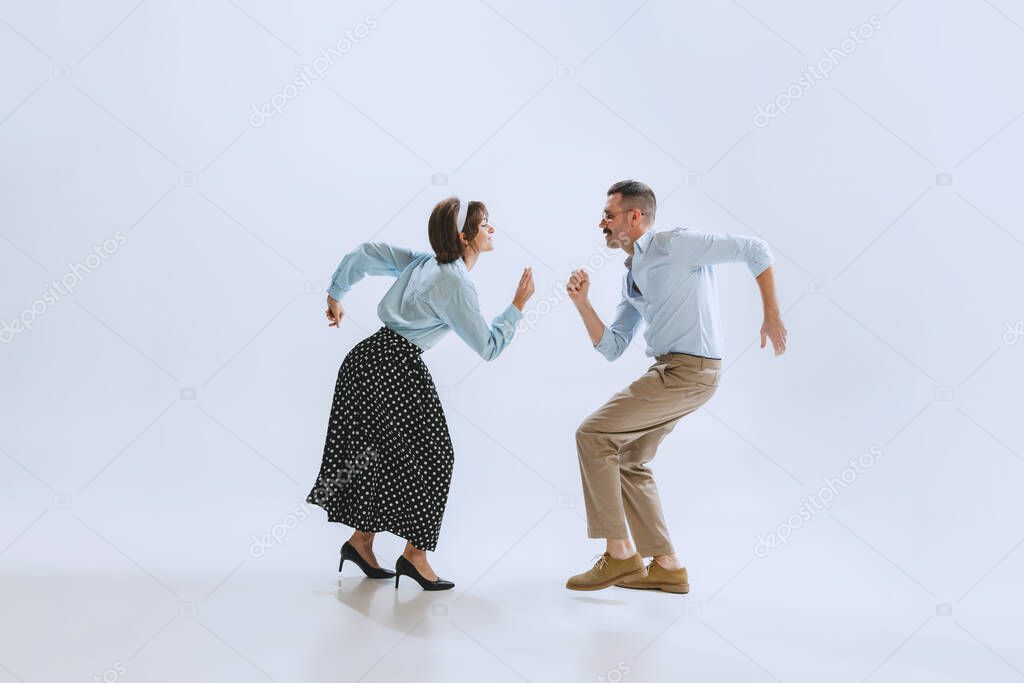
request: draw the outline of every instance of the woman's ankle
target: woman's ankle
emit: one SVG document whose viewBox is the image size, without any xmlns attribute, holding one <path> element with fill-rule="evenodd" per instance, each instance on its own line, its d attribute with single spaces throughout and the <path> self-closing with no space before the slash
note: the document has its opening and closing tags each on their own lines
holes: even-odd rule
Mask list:
<svg viewBox="0 0 1024 683">
<path fill-rule="evenodd" d="M 407 544 L 402 553 L 405 558 L 412 561 L 426 560 L 426 551 L 421 549 L 416 548 L 410 544 Z"/>
<path fill-rule="evenodd" d="M 372 546 L 375 534 L 371 532 L 365 532 L 356 530 L 353 533 L 349 540 L 352 545 L 367 546 Z"/>
</svg>

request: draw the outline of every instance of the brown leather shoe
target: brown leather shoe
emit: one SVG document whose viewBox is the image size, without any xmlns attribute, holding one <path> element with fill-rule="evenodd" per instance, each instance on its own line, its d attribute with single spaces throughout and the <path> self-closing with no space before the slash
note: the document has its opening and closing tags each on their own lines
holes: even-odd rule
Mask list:
<svg viewBox="0 0 1024 683">
<path fill-rule="evenodd" d="M 665 569 L 652 559 L 650 563 L 644 571 L 623 579 L 615 583 L 616 586 L 634 589 L 659 590 L 672 593 L 685 594 L 689 592 L 688 572 L 685 567 L 675 570 Z"/>
<path fill-rule="evenodd" d="M 644 571 L 643 559 L 638 553 L 626 559 L 614 559 L 606 551 L 597 561 L 593 568 L 584 573 L 575 575 L 569 578 L 565 587 L 572 590 L 590 591 L 606 588 L 625 577 L 640 573 Z"/>
</svg>

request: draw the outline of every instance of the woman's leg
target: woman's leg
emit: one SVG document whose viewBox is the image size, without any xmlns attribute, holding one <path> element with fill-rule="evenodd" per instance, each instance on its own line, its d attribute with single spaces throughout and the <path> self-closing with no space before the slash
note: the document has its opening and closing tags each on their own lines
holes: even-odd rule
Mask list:
<svg viewBox="0 0 1024 683">
<path fill-rule="evenodd" d="M 415 547 L 411 542 L 408 541 L 402 554 L 420 573 L 424 578 L 430 581 L 434 581 L 438 580 L 438 576 L 431 567 L 427 559 L 426 551 Z"/>
<path fill-rule="evenodd" d="M 427 551 L 416 547 L 408 540 L 402 554 L 427 580 L 435 581 L 439 578 L 430 565 L 426 555 Z M 356 530 L 349 539 L 349 543 L 356 549 L 364 560 L 371 566 L 375 568 L 379 567 L 371 546 L 375 538 L 375 533 Z"/>
<path fill-rule="evenodd" d="M 375 536 L 374 532 L 361 531 L 355 530 L 348 542 L 356 549 L 361 557 L 373 568 L 379 568 L 372 546 Z"/>
</svg>

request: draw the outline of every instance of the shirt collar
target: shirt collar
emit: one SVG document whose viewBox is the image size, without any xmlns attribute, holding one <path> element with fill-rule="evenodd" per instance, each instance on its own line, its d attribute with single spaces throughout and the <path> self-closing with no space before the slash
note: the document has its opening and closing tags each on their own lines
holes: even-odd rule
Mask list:
<svg viewBox="0 0 1024 683">
<path fill-rule="evenodd" d="M 646 250 L 654 235 L 654 231 L 653 228 L 646 231 L 644 235 L 634 242 L 634 254 L 638 253 L 642 254 Z M 632 268 L 633 256 L 632 254 L 625 259 L 624 263 L 627 268 Z"/>
<path fill-rule="evenodd" d="M 654 236 L 654 232 L 653 229 L 649 229 L 643 236 L 634 242 L 634 248 L 639 249 L 642 254 L 645 250 Z"/>
</svg>

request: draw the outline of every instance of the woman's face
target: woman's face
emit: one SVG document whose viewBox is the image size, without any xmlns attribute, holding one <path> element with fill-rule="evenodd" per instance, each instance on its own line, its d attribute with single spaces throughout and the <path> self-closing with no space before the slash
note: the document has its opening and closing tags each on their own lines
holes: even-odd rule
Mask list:
<svg viewBox="0 0 1024 683">
<path fill-rule="evenodd" d="M 480 253 L 493 251 L 495 247 L 494 241 L 495 227 L 489 224 L 489 216 L 485 215 L 480 226 L 476 236 L 471 240 L 468 241 L 468 245 Z"/>
</svg>

